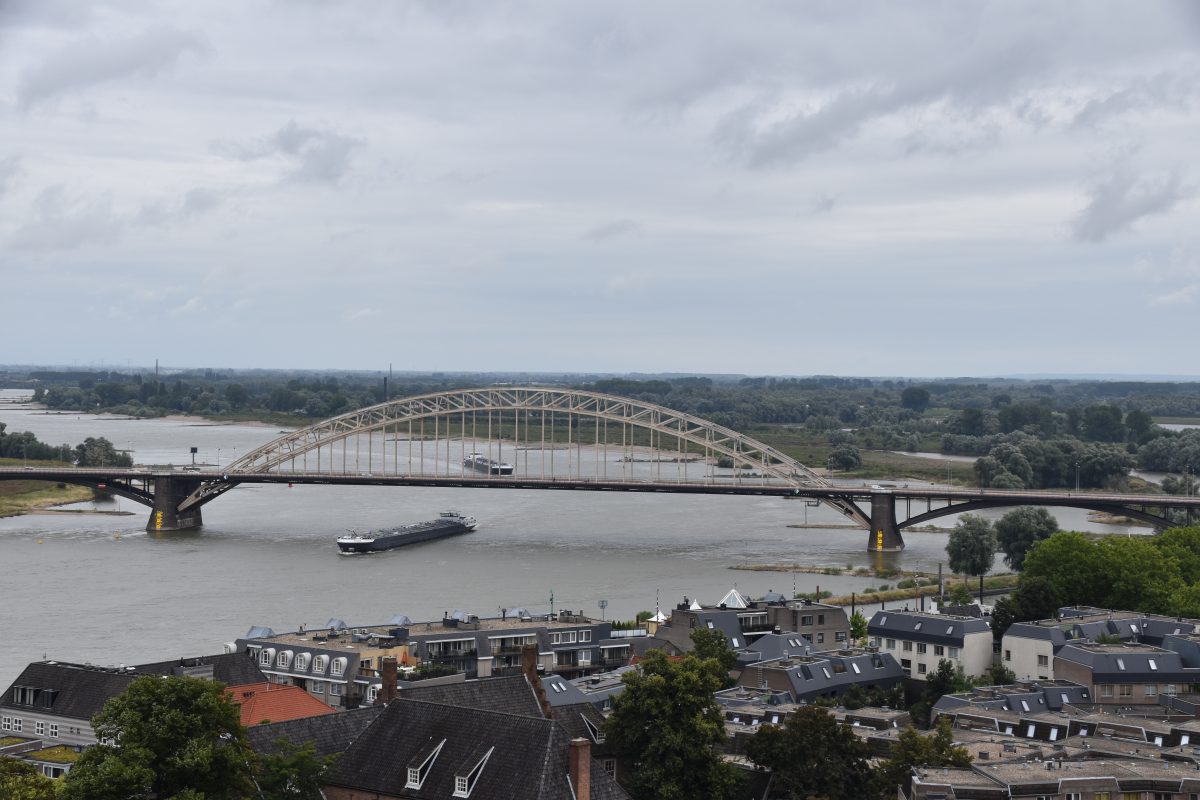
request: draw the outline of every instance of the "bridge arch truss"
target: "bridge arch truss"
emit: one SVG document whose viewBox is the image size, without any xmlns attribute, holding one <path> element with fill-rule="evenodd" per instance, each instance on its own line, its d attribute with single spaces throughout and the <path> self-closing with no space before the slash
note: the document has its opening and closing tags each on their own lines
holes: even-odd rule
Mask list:
<svg viewBox="0 0 1200 800">
<path fill-rule="evenodd" d="M 230 484 L 241 476 L 281 473 L 348 475 L 369 473 L 404 474 L 417 465 L 423 474 L 467 474 L 468 446 L 486 451 L 481 454 L 498 462 L 511 455 L 514 473 L 529 478 L 578 481 L 584 489 L 589 480 L 636 490 L 639 483 L 705 485 L 713 487 L 757 484 L 797 490 L 831 487 L 824 478 L 785 453 L 721 425 L 656 404 L 589 391 L 543 387 L 489 387 L 434 393 L 388 401 L 298 429 L 243 455 L 224 470 Z M 832 496 L 822 501 L 866 526 L 870 519 L 850 500 Z M 634 478 L 633 464 L 643 455 L 654 467 L 651 477 Z M 495 476 L 497 485 L 504 485 L 506 476 Z M 619 467 L 609 458 L 618 453 Z M 566 446 L 565 458 L 555 454 Z"/>
</svg>

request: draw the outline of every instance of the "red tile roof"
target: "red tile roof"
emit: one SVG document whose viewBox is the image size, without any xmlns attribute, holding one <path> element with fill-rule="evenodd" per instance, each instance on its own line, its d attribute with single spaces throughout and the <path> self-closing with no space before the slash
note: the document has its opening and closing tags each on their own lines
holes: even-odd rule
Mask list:
<svg viewBox="0 0 1200 800">
<path fill-rule="evenodd" d="M 229 687 L 228 691 L 233 701 L 241 707 L 241 723 L 245 726 L 252 726 L 267 722 L 279 722 L 334 713 L 334 709 L 297 686 L 278 685 L 265 682 Z"/>
</svg>

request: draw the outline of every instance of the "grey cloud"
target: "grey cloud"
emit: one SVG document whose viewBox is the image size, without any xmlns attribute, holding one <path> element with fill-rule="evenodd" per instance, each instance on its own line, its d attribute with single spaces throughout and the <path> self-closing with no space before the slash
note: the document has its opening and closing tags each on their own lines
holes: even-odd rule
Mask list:
<svg viewBox="0 0 1200 800">
<path fill-rule="evenodd" d="M 251 161 L 274 156 L 281 156 L 294 163 L 289 178 L 301 182 L 336 183 L 348 172 L 354 151 L 365 144 L 362 140 L 331 131 L 301 126 L 293 120 L 266 139 L 246 145 L 231 143 L 219 143 L 214 147 L 219 153 L 245 161 Z"/>
<path fill-rule="evenodd" d="M 174 66 L 184 53 L 205 51 L 205 44 L 194 34 L 170 28 L 153 28 L 138 35 L 119 40 L 102 41 L 91 39 L 78 42 L 23 73 L 17 92 L 18 104 L 24 111 L 50 99 L 112 81 L 134 76 L 152 77 Z"/>
<path fill-rule="evenodd" d="M 11 156 L 4 159 L 0 159 L 0 196 L 2 196 L 15 182 L 21 171 L 20 160 L 19 156 Z"/>
<path fill-rule="evenodd" d="M 1090 98 L 1074 116 L 1071 124 L 1077 128 L 1095 128 L 1111 118 L 1132 111 L 1161 106 L 1176 108 L 1194 105 L 1197 97 L 1197 75 L 1162 72 L 1147 78 L 1137 80 L 1119 89 Z"/>
<path fill-rule="evenodd" d="M 70 250 L 89 243 L 112 241 L 119 237 L 124 226 L 121 220 L 113 214 L 110 201 L 107 196 L 93 200 L 69 197 L 61 184 L 42 190 L 34 204 L 35 218 L 15 231 L 9 243 L 14 249 L 36 251 Z"/>
<path fill-rule="evenodd" d="M 159 226 L 187 220 L 206 213 L 218 207 L 222 201 L 220 195 L 207 188 L 198 187 L 190 190 L 184 194 L 181 200 L 174 202 L 158 201 L 144 205 L 137 215 L 137 223 L 149 226 Z"/>
<path fill-rule="evenodd" d="M 831 212 L 834 208 L 837 202 L 837 197 L 821 191 L 813 200 L 810 208 L 811 214 L 822 214 Z"/>
<path fill-rule="evenodd" d="M 635 234 L 641 232 L 642 226 L 633 220 L 625 219 L 620 219 L 594 227 L 582 234 L 581 238 L 587 241 L 598 242 Z"/>
<path fill-rule="evenodd" d="M 1088 191 L 1090 198 L 1073 223 L 1073 233 L 1075 240 L 1083 242 L 1098 242 L 1129 227 L 1141 217 L 1168 212 L 1179 202 L 1191 194 L 1191 190 L 1183 185 L 1177 172 L 1161 177 L 1138 177 L 1125 165 L 1119 165 L 1111 175 L 1095 183 Z"/>
</svg>

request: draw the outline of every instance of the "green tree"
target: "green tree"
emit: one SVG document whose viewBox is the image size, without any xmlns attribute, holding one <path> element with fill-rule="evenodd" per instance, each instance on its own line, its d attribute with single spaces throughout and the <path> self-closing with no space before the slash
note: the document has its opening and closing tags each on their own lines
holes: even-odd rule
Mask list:
<svg viewBox="0 0 1200 800">
<path fill-rule="evenodd" d="M 1133 410 L 1126 414 L 1124 424 L 1132 441 L 1139 443 L 1147 441 L 1152 432 L 1154 424 L 1151 415 L 1142 410 Z"/>
<path fill-rule="evenodd" d="M 859 468 L 862 464 L 861 455 L 858 448 L 848 445 L 840 445 L 833 450 L 826 459 L 826 465 L 828 469 L 833 470 L 847 471 Z"/>
<path fill-rule="evenodd" d="M 723 674 L 726 687 L 732 686 L 733 681 L 729 676 L 729 672 L 737 667 L 737 656 L 730 647 L 724 636 L 720 631 L 703 628 L 697 628 L 691 634 L 690 638 L 693 645 L 692 654 L 701 659 L 713 659 Z"/>
<path fill-rule="evenodd" d="M 1005 514 L 995 525 L 996 534 L 1000 549 L 1005 553 L 1005 562 L 1014 570 L 1021 571 L 1026 553 L 1037 542 L 1048 537 L 1059 530 L 1058 521 L 1043 507 L 1021 507 Z"/>
<path fill-rule="evenodd" d="M 870 747 L 847 727 L 840 724 L 823 708 L 808 706 L 793 713 L 782 726 L 764 725 L 746 745 L 746 754 L 754 763 L 772 770 L 771 797 L 799 800 L 816 797 L 832 800 L 860 800 L 874 796 L 874 774 L 868 763 L 871 753 Z"/>
<path fill-rule="evenodd" d="M 605 723 L 606 741 L 614 754 L 629 766 L 630 772 L 624 786 L 636 800 L 689 800 L 693 798 L 730 798 L 741 782 L 735 768 L 721 759 L 714 749 L 725 740 L 723 715 L 712 694 L 723 687 L 723 675 L 715 660 L 697 658 L 690 654 L 679 661 L 672 661 L 660 650 L 651 650 L 636 670 L 630 672 L 622 679 L 626 689 L 614 700 L 612 714 Z"/>
<path fill-rule="evenodd" d="M 275 742 L 273 752 L 258 756 L 257 772 L 258 796 L 265 800 L 321 800 L 324 773 L 336 761 L 337 755 L 322 759 L 316 755 L 315 746 L 311 741 L 298 747 L 282 737 Z"/>
<path fill-rule="evenodd" d="M 174 798 L 188 791 L 207 800 L 250 797 L 253 791 L 250 762 L 253 755 L 248 747 L 237 706 L 229 699 L 222 684 L 185 677 L 143 677 L 134 680 L 123 693 L 109 700 L 91 723 L 101 743 L 86 750 L 64 780 L 61 794 L 65 800 L 121 800 L 149 795 L 162 798 Z"/>
<path fill-rule="evenodd" d="M 56 796 L 56 782 L 42 775 L 38 768 L 31 764 L 12 758 L 0 755 L 0 798 L 7 800 L 54 800 Z"/>
<path fill-rule="evenodd" d="M 930 392 L 926 389 L 922 387 L 913 387 L 911 386 L 904 389 L 901 394 L 901 403 L 903 407 L 920 412 L 925 410 L 929 406 L 930 398 Z"/>
<path fill-rule="evenodd" d="M 983 576 L 992 566 L 997 548 L 996 533 L 991 523 L 982 517 L 971 514 L 963 514 L 958 520 L 948 539 L 946 550 L 950 568 L 959 574 L 979 576 L 980 594 L 980 603 L 983 604 Z"/>
<path fill-rule="evenodd" d="M 856 643 L 866 639 L 868 635 L 868 621 L 861 611 L 855 610 L 850 619 L 850 627 L 851 637 Z"/>
<path fill-rule="evenodd" d="M 1150 541 L 1142 537 L 1107 537 L 1096 544 L 1105 587 L 1104 601 L 1107 607 L 1163 614 L 1170 613 L 1172 595 L 1182 586 L 1178 564 Z"/>
<path fill-rule="evenodd" d="M 1116 406 L 1104 404 L 1086 406 L 1083 412 L 1082 421 L 1084 435 L 1089 441 L 1116 443 L 1126 441 L 1126 431 L 1121 410 Z"/>
<path fill-rule="evenodd" d="M 127 453 L 119 453 L 108 439 L 102 437 L 96 438 L 88 437 L 84 442 L 76 446 L 74 453 L 76 465 L 81 467 L 94 466 L 105 466 L 128 467 L 133 465 L 131 456 Z"/>
<path fill-rule="evenodd" d="M 907 795 L 910 791 L 911 778 L 914 767 L 951 767 L 964 768 L 969 767 L 972 761 L 970 754 L 965 748 L 954 746 L 953 734 L 949 719 L 941 718 L 930 735 L 923 735 L 911 728 L 902 731 L 893 747 L 889 758 L 880 763 L 878 770 L 878 781 L 881 796 L 890 797 L 895 796 L 897 787 L 902 787 Z"/>
<path fill-rule="evenodd" d="M 1025 557 L 1022 581 L 1035 577 L 1043 578 L 1052 586 L 1055 594 L 1064 605 L 1093 605 L 1102 604 L 1104 599 L 1103 579 L 1098 554 L 1094 545 L 1083 533 L 1061 531 L 1034 545 Z"/>
</svg>

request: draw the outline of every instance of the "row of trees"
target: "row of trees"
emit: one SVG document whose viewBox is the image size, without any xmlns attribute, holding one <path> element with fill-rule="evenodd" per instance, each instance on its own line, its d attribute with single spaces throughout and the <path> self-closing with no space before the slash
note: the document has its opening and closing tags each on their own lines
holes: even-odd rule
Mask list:
<svg viewBox="0 0 1200 800">
<path fill-rule="evenodd" d="M 0 458 L 19 458 L 32 461 L 56 461 L 72 463 L 78 466 L 132 466 L 132 457 L 127 453 L 118 451 L 108 439 L 101 437 L 96 438 L 90 437 L 74 447 L 67 444 L 51 445 L 39 441 L 32 432 L 24 432 L 6 433 L 6 424 L 0 421 Z"/>
<path fill-rule="evenodd" d="M 1020 563 L 1023 571 L 1014 595 L 998 601 L 994 617 L 993 629 L 999 637 L 1011 622 L 1047 618 L 1062 604 L 1076 604 L 1188 617 L 1200 617 L 1200 526 L 1172 528 L 1154 537 L 1107 537 L 1097 540 L 1076 532 L 1056 532 L 1035 543 Z"/>
</svg>

